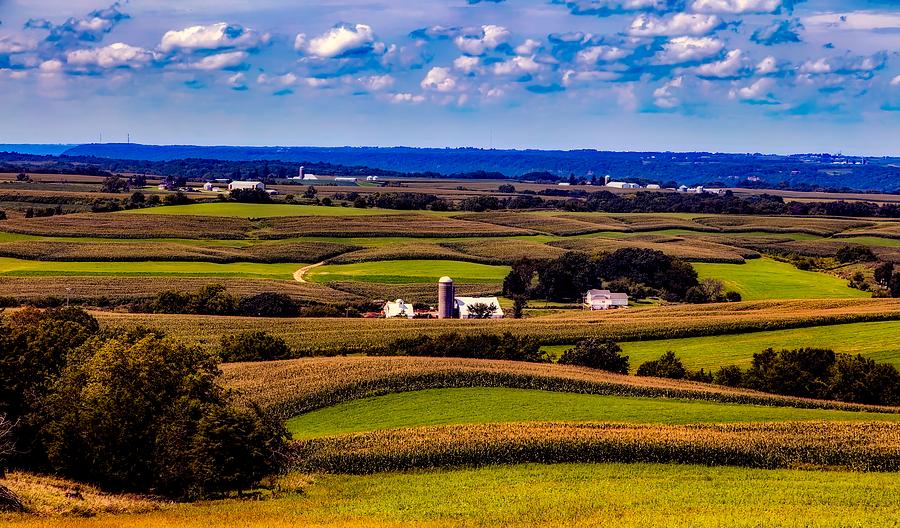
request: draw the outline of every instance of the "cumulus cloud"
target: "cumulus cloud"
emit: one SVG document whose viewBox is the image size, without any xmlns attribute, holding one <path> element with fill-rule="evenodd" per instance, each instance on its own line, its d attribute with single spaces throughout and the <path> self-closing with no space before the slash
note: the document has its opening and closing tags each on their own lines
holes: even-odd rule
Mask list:
<svg viewBox="0 0 900 528">
<path fill-rule="evenodd" d="M 450 92 L 455 90 L 457 86 L 457 79 L 451 73 L 449 68 L 441 67 L 432 67 L 421 82 L 420 85 L 423 89 L 441 92 Z"/>
<path fill-rule="evenodd" d="M 463 55 L 456 58 L 453 63 L 454 68 L 463 72 L 469 75 L 480 72 L 482 68 L 481 65 L 481 59 L 478 57 Z"/>
<path fill-rule="evenodd" d="M 370 54 L 383 54 L 386 49 L 384 44 L 377 41 L 372 27 L 364 24 L 339 24 L 323 34 L 310 40 L 305 44 L 305 37 L 301 43 L 300 35 L 294 45 L 300 44 L 300 48 L 315 57 L 326 59 L 335 58 L 345 58 Z"/>
<path fill-rule="evenodd" d="M 32 45 L 19 42 L 14 40 L 9 37 L 2 37 L 0 40 L 0 55 L 10 55 L 28 52 L 34 49 Z"/>
<path fill-rule="evenodd" d="M 528 38 L 525 42 L 514 48 L 514 52 L 518 55 L 532 55 L 541 49 L 542 45 L 540 41 Z"/>
<path fill-rule="evenodd" d="M 596 45 L 587 47 L 580 51 L 576 55 L 576 61 L 582 64 L 590 65 L 594 65 L 600 62 L 611 62 L 619 60 L 629 55 L 630 51 L 614 46 Z"/>
<path fill-rule="evenodd" d="M 756 43 L 768 46 L 787 43 L 795 43 L 801 41 L 799 32 L 804 28 L 798 19 L 790 20 L 776 21 L 769 25 L 758 29 L 751 35 L 751 40 Z"/>
<path fill-rule="evenodd" d="M 183 64 L 180 67 L 187 69 L 191 69 L 207 71 L 224 70 L 232 70 L 245 68 L 249 54 L 244 51 L 232 51 L 206 56 L 199 60 Z"/>
<path fill-rule="evenodd" d="M 697 38 L 684 36 L 673 38 L 664 44 L 662 49 L 656 56 L 656 61 L 658 64 L 671 65 L 703 61 L 711 58 L 719 54 L 724 47 L 724 43 L 720 40 L 712 37 L 705 37 Z"/>
<path fill-rule="evenodd" d="M 152 62 L 154 58 L 152 51 L 122 43 L 115 43 L 105 47 L 77 50 L 67 53 L 66 60 L 68 65 L 79 68 L 99 68 L 103 69 L 122 68 L 140 68 Z"/>
<path fill-rule="evenodd" d="M 722 79 L 737 78 L 743 76 L 746 72 L 744 65 L 743 53 L 739 48 L 728 52 L 723 60 L 700 65 L 694 69 L 696 75 L 703 78 Z"/>
<path fill-rule="evenodd" d="M 777 102 L 771 92 L 775 84 L 774 80 L 770 78 L 761 78 L 746 86 L 734 89 L 730 93 L 730 97 L 745 102 L 757 104 L 774 104 Z"/>
<path fill-rule="evenodd" d="M 667 82 L 653 92 L 654 103 L 658 108 L 671 109 L 677 107 L 680 103 L 677 93 L 683 87 L 684 81 L 684 77 L 678 77 Z"/>
<path fill-rule="evenodd" d="M 395 83 L 395 79 L 390 75 L 374 75 L 372 76 L 365 77 L 358 79 L 361 85 L 368 90 L 373 91 L 382 91 L 392 87 Z"/>
<path fill-rule="evenodd" d="M 671 12 L 683 9 L 684 5 L 684 0 L 550 0 L 554 4 L 565 5 L 573 15 L 589 15 L 605 17 L 617 14 L 646 11 L 663 12 Z"/>
<path fill-rule="evenodd" d="M 897 75 L 891 80 L 890 85 L 893 87 L 900 87 L 900 75 Z"/>
<path fill-rule="evenodd" d="M 396 93 L 391 96 L 391 102 L 396 103 L 411 103 L 415 104 L 420 103 L 425 101 L 425 97 L 421 95 L 405 92 L 403 93 Z"/>
<path fill-rule="evenodd" d="M 458 35 L 453 41 L 459 49 L 465 53 L 475 56 L 481 55 L 488 51 L 494 50 L 502 45 L 507 43 L 512 34 L 505 28 L 497 25 L 484 25 L 478 30 Z"/>
<path fill-rule="evenodd" d="M 66 47 L 78 41 L 87 42 L 99 42 L 121 22 L 130 17 L 120 10 L 121 4 L 117 2 L 106 8 L 93 11 L 81 18 L 72 17 L 60 24 L 55 24 L 47 19 L 30 19 L 25 24 L 26 29 L 44 30 L 48 31 L 45 42 L 54 43 L 62 47 Z"/>
<path fill-rule="evenodd" d="M 589 71 L 567 70 L 562 73 L 562 85 L 568 88 L 580 85 L 592 85 L 598 82 L 606 82 L 619 80 L 621 74 L 614 72 L 593 70 Z"/>
<path fill-rule="evenodd" d="M 210 25 L 201 25 L 189 27 L 181 30 L 173 30 L 165 33 L 160 44 L 160 50 L 166 53 L 182 51 L 188 52 L 199 51 L 213 51 L 231 49 L 252 49 L 269 42 L 269 34 L 261 34 L 251 29 L 238 25 L 221 22 Z"/>
<path fill-rule="evenodd" d="M 779 72 L 780 68 L 777 59 L 773 56 L 768 56 L 763 59 L 756 65 L 754 69 L 756 74 L 761 75 L 771 75 Z"/>
<path fill-rule="evenodd" d="M 233 90 L 238 91 L 244 91 L 248 89 L 246 81 L 246 76 L 243 72 L 238 72 L 228 78 L 227 82 L 229 87 Z"/>
<path fill-rule="evenodd" d="M 516 56 L 504 61 L 498 62 L 493 65 L 493 72 L 497 75 L 530 75 L 539 72 L 543 67 L 535 61 L 533 57 Z"/>
<path fill-rule="evenodd" d="M 670 36 L 704 36 L 724 26 L 721 20 L 717 15 L 682 13 L 678 13 L 668 17 L 662 17 L 646 14 L 640 14 L 632 22 L 627 32 L 632 36 L 647 37 Z"/>
<path fill-rule="evenodd" d="M 800 72 L 813 75 L 822 74 L 856 74 L 865 76 L 883 68 L 887 62 L 887 54 L 882 51 L 873 55 L 863 56 L 853 56 L 831 57 L 807 60 L 800 67 Z"/>
<path fill-rule="evenodd" d="M 694 0 L 691 4 L 691 10 L 695 12 L 702 13 L 737 14 L 764 13 L 773 13 L 779 11 L 782 6 L 782 0 Z"/>
</svg>

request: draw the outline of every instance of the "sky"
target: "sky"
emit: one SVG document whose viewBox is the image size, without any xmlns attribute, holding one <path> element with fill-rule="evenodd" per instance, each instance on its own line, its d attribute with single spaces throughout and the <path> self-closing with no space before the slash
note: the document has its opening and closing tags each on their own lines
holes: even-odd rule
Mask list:
<svg viewBox="0 0 900 528">
<path fill-rule="evenodd" d="M 900 0 L 331 0 L 178 0 L 0 0 L 0 143 L 78 143 L 131 141 L 154 144 L 335 146 L 392 146 L 691 151 L 790 153 L 825 152 L 864 155 L 900 155 Z"/>
</svg>

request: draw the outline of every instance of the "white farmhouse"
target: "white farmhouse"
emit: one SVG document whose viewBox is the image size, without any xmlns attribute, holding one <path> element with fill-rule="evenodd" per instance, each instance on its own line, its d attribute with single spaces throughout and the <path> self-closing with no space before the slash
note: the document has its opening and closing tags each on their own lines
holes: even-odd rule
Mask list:
<svg viewBox="0 0 900 528">
<path fill-rule="evenodd" d="M 386 303 L 383 308 L 383 313 L 386 318 L 405 317 L 412 319 L 415 314 L 413 306 L 398 298 L 396 301 Z"/>
<path fill-rule="evenodd" d="M 488 318 L 495 319 L 503 318 L 505 314 L 500 307 L 500 303 L 497 297 L 455 297 L 456 313 L 460 319 L 471 319 L 475 317 L 470 312 L 470 308 L 475 305 L 482 304 L 488 306 L 493 306 L 494 310 Z"/>
<path fill-rule="evenodd" d="M 628 295 L 624 293 L 613 293 L 608 290 L 604 290 L 592 289 L 587 292 L 584 297 L 584 308 L 592 311 L 597 310 L 605 310 L 613 308 L 628 307 Z"/>
<path fill-rule="evenodd" d="M 266 190 L 264 183 L 257 181 L 234 181 L 228 184 L 228 191 L 239 190 L 246 190 L 257 189 L 262 191 Z"/>
</svg>

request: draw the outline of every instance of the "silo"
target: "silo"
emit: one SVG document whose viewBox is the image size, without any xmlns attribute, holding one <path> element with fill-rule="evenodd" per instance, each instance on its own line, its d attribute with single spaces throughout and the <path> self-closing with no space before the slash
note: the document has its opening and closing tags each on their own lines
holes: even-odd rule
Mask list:
<svg viewBox="0 0 900 528">
<path fill-rule="evenodd" d="M 455 289 L 453 280 L 449 277 L 445 276 L 439 279 L 438 298 L 438 319 L 455 318 Z"/>
</svg>

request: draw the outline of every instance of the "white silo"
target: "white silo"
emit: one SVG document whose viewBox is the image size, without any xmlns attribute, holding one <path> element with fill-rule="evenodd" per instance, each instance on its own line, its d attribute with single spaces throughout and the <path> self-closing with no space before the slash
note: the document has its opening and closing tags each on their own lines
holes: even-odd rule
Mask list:
<svg viewBox="0 0 900 528">
<path fill-rule="evenodd" d="M 455 289 L 453 280 L 447 276 L 439 278 L 438 289 L 438 319 L 455 318 Z"/>
</svg>

